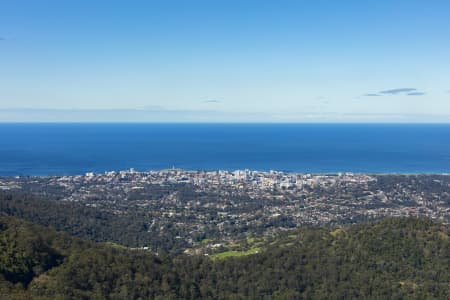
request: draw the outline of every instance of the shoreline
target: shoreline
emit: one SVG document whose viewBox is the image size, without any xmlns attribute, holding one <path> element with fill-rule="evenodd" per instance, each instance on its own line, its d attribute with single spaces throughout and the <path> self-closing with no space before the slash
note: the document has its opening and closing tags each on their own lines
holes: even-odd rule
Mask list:
<svg viewBox="0 0 450 300">
<path fill-rule="evenodd" d="M 173 168 L 139 170 L 132 168 L 131 169 L 100 171 L 87 171 L 83 173 L 50 174 L 19 174 L 5 175 L 0 173 L 0 178 L 28 178 L 32 177 L 41 178 L 64 177 L 74 177 L 94 175 L 97 176 L 106 175 L 114 173 L 119 174 L 145 174 L 182 172 L 187 173 L 222 173 L 248 172 L 266 174 L 302 175 L 319 176 L 363 175 L 372 176 L 431 176 L 435 175 L 440 176 L 450 176 L 450 172 L 358 172 L 346 171 L 324 172 L 291 171 L 277 170 L 240 169 L 195 169 Z"/>
</svg>

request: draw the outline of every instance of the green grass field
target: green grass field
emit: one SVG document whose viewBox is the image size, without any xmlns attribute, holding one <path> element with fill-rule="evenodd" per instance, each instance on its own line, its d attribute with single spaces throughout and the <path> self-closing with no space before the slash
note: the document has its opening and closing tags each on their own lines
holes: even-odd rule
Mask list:
<svg viewBox="0 0 450 300">
<path fill-rule="evenodd" d="M 262 250 L 261 249 L 257 247 L 255 247 L 245 251 L 236 251 L 232 250 L 214 254 L 213 254 L 209 256 L 213 259 L 224 259 L 230 257 L 238 257 L 250 255 L 258 253 Z"/>
</svg>

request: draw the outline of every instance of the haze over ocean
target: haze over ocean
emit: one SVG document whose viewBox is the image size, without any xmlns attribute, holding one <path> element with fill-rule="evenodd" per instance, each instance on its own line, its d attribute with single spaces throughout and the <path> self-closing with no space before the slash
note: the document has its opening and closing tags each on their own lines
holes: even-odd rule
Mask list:
<svg viewBox="0 0 450 300">
<path fill-rule="evenodd" d="M 450 124 L 428 124 L 80 124 L 11 124 L 0 124 L 0 176 L 29 175 L 71 175 L 134 168 L 140 171 L 165 169 L 173 167 L 194 170 L 232 170 L 239 169 L 272 170 L 315 173 L 338 172 L 399 173 L 450 173 Z"/>
</svg>

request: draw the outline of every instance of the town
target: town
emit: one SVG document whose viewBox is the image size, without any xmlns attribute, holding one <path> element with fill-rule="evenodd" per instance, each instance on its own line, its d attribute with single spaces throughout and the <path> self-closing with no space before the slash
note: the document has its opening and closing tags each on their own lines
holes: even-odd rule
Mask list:
<svg viewBox="0 0 450 300">
<path fill-rule="evenodd" d="M 363 222 L 377 218 L 410 216 L 427 217 L 448 224 L 450 220 L 450 175 L 389 175 L 341 173 L 337 174 L 309 174 L 268 171 L 239 170 L 235 171 L 194 171 L 175 169 L 142 172 L 132 169 L 125 171 L 114 171 L 97 174 L 92 172 L 76 176 L 20 177 L 0 177 L 0 190 L 18 191 L 42 198 L 66 202 L 75 202 L 88 207 L 122 216 L 127 214 L 141 217 L 146 223 L 146 230 L 156 236 L 171 237 L 181 243 L 185 249 L 199 245 L 205 240 L 217 246 L 227 241 L 250 236 L 259 236 L 304 225 L 322 226 Z"/>
</svg>

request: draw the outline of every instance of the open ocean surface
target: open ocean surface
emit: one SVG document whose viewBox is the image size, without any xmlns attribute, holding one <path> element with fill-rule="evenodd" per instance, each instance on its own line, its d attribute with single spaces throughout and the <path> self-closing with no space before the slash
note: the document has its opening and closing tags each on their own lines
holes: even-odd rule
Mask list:
<svg viewBox="0 0 450 300">
<path fill-rule="evenodd" d="M 380 173 L 450 173 L 450 125 L 412 124 L 402 125 L 384 124 L 380 125 L 358 124 L 9 124 L 0 124 L 0 176 L 23 175 L 71 175 L 134 168 L 139 171 L 164 169 L 172 167 L 195 170 L 233 170 L 237 169 L 270 170 L 316 173 L 357 172 Z"/>
</svg>

